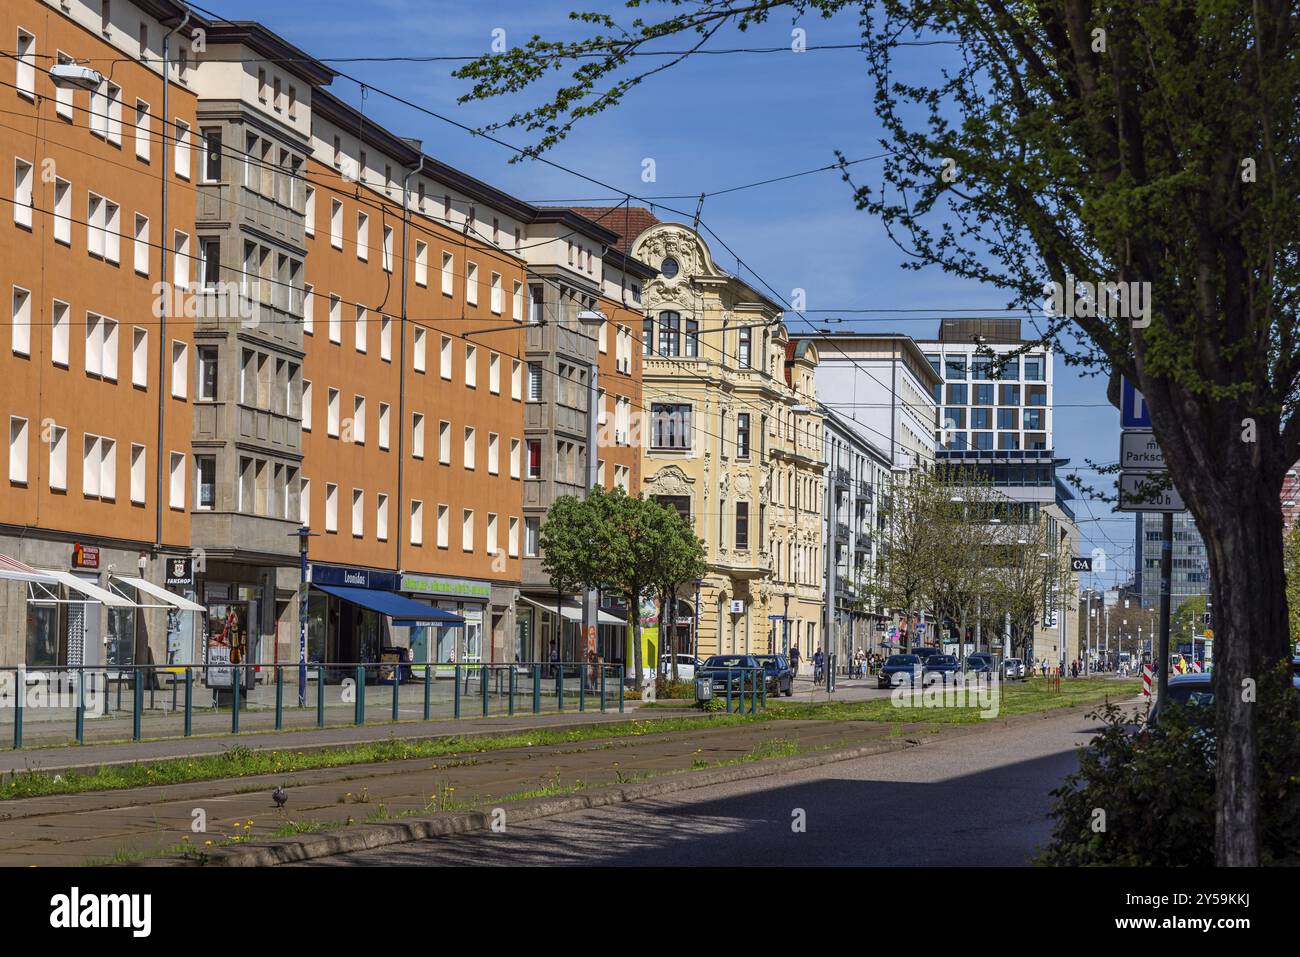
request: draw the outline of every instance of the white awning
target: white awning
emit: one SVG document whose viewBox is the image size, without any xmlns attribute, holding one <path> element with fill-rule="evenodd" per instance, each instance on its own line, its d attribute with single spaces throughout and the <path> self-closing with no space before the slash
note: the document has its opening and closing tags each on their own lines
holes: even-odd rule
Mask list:
<svg viewBox="0 0 1300 957">
<path fill-rule="evenodd" d="M 567 620 L 580 623 L 582 619 L 582 611 L 581 606 L 569 603 L 561 603 L 561 614 Z M 598 610 L 598 623 L 602 625 L 611 625 L 624 626 L 628 624 L 625 620 L 603 610 Z M 531 599 L 526 596 L 520 596 L 521 600 L 541 610 L 554 614 L 557 606 L 553 603 L 548 605 L 543 601 Z"/>
<path fill-rule="evenodd" d="M 204 606 L 184 597 L 173 593 L 160 586 L 141 578 L 122 576 L 113 576 L 115 580 L 132 587 L 161 601 L 166 605 L 175 607 L 182 610 L 202 612 L 206 610 Z"/>
<path fill-rule="evenodd" d="M 44 584 L 49 585 L 58 583 L 50 573 L 36 569 L 8 556 L 0 555 L 0 580 L 5 580 Z"/>
<path fill-rule="evenodd" d="M 37 570 L 50 576 L 70 589 L 85 595 L 87 600 L 99 602 L 107 606 L 131 608 L 136 607 L 135 603 L 80 578 L 70 572 Z"/>
</svg>

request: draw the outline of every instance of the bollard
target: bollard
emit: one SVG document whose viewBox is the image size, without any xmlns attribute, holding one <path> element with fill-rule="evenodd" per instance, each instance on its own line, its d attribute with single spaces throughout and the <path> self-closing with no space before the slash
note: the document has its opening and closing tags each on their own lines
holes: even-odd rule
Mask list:
<svg viewBox="0 0 1300 957">
<path fill-rule="evenodd" d="M 275 721 L 274 726 L 276 730 L 281 730 L 283 726 L 283 669 L 277 666 L 276 671 Z"/>
<path fill-rule="evenodd" d="M 458 664 L 454 666 L 454 718 L 459 719 L 461 715 L 461 665 Z"/>
<path fill-rule="evenodd" d="M 603 664 L 600 667 L 600 711 L 602 714 L 606 712 L 606 670 Z"/>
<path fill-rule="evenodd" d="M 489 670 L 487 670 L 487 666 L 480 663 L 478 667 L 480 680 L 482 703 L 482 715 L 486 718 L 489 714 Z"/>
<path fill-rule="evenodd" d="M 142 674 L 141 670 L 137 668 L 133 673 L 133 741 L 141 741 L 141 734 L 143 699 Z"/>
<path fill-rule="evenodd" d="M 324 666 L 321 662 L 317 664 L 317 726 L 323 728 L 325 725 L 325 711 L 324 688 L 325 681 Z"/>
<path fill-rule="evenodd" d="M 193 691 L 193 677 L 192 668 L 186 666 L 185 675 L 185 703 L 184 726 L 184 736 L 188 737 L 192 735 L 192 713 Z"/>
<path fill-rule="evenodd" d="M 85 707 L 84 680 L 85 674 L 83 669 L 76 673 L 77 687 L 76 730 L 76 739 L 78 744 L 84 744 L 84 727 Z"/>
<path fill-rule="evenodd" d="M 625 682 L 625 677 L 624 666 L 621 662 L 618 667 L 619 671 L 619 712 L 622 713 L 625 711 L 625 696 L 624 692 Z"/>
<path fill-rule="evenodd" d="M 431 693 L 432 665 L 426 661 L 423 677 L 424 683 L 423 720 L 428 721 L 431 715 Z"/>
<path fill-rule="evenodd" d="M 514 665 L 510 665 L 508 675 L 508 715 L 513 716 L 515 712 L 515 707 L 516 671 Z"/>
<path fill-rule="evenodd" d="M 242 689 L 242 677 L 239 666 L 234 666 L 232 670 L 232 733 L 239 734 L 240 710 L 240 705 Z"/>
<path fill-rule="evenodd" d="M 22 749 L 23 731 L 23 710 L 25 695 L 25 684 L 26 678 L 24 669 L 16 669 L 17 684 L 15 691 L 14 740 L 13 746 L 15 750 Z"/>
<path fill-rule="evenodd" d="M 533 669 L 533 713 L 538 714 L 541 710 L 541 699 L 540 676 L 541 669 L 539 664 L 534 664 Z"/>
<path fill-rule="evenodd" d="M 363 666 L 359 664 L 355 666 L 355 679 L 356 684 L 354 698 L 354 725 L 362 725 L 364 722 L 364 706 L 363 693 L 365 676 Z"/>
</svg>

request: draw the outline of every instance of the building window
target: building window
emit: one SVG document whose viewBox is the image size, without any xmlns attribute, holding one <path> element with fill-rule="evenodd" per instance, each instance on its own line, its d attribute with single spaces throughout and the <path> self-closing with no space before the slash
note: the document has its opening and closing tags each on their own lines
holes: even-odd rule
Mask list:
<svg viewBox="0 0 1300 957">
<path fill-rule="evenodd" d="M 9 481 L 14 484 L 26 485 L 28 475 L 29 432 L 27 419 L 11 415 L 9 422 Z"/>
<path fill-rule="evenodd" d="M 330 224 L 332 249 L 343 250 L 343 205 L 339 200 L 331 199 L 331 215 Z"/>
<path fill-rule="evenodd" d="M 652 434 L 652 447 L 658 449 L 691 449 L 691 405 L 685 404 L 653 403 L 652 408 L 653 429 Z"/>
<path fill-rule="evenodd" d="M 200 401 L 216 401 L 218 385 L 218 348 L 214 346 L 198 346 L 196 350 L 197 360 L 197 370 L 196 399 Z"/>
<path fill-rule="evenodd" d="M 195 455 L 196 494 L 195 503 L 195 509 L 209 510 L 215 508 L 216 457 L 211 455 Z"/>
<path fill-rule="evenodd" d="M 466 426 L 464 430 L 463 451 L 463 467 L 468 470 L 474 470 L 476 458 L 476 431 L 474 427 Z"/>
<path fill-rule="evenodd" d="M 381 401 L 379 405 L 378 424 L 378 444 L 380 449 L 384 450 L 388 450 L 390 446 L 390 422 L 391 408 L 389 404 Z"/>
<path fill-rule="evenodd" d="M 169 504 L 172 509 L 183 510 L 185 506 L 185 490 L 186 484 L 185 467 L 186 457 L 181 452 L 170 452 L 170 487 Z"/>
<path fill-rule="evenodd" d="M 174 162 L 176 176 L 187 180 L 191 178 L 191 146 L 190 141 L 191 133 L 189 125 L 176 118 L 174 125 L 175 129 Z"/>
<path fill-rule="evenodd" d="M 171 394 L 174 398 L 185 399 L 188 395 L 188 346 L 183 342 L 174 340 L 172 346 Z"/>
<path fill-rule="evenodd" d="M 470 509 L 462 509 L 462 551 L 471 553 L 474 549 L 474 512 Z"/>
<path fill-rule="evenodd" d="M 364 534 L 364 491 L 360 489 L 353 489 L 352 496 L 351 533 L 354 538 L 361 538 Z"/>
<path fill-rule="evenodd" d="M 369 218 L 366 213 L 358 211 L 357 216 L 356 241 L 357 253 L 357 259 L 364 261 L 368 261 L 368 229 Z"/>
<path fill-rule="evenodd" d="M 202 141 L 203 145 L 201 163 L 203 182 L 208 183 L 220 183 L 222 176 L 222 160 L 221 155 L 222 133 L 219 128 L 202 130 Z"/>
<path fill-rule="evenodd" d="M 536 517 L 525 517 L 525 534 L 524 553 L 526 557 L 536 557 L 539 553 L 539 543 L 540 519 Z"/>
<path fill-rule="evenodd" d="M 67 245 L 71 245 L 71 185 L 68 180 L 56 179 L 54 194 L 54 225 L 53 232 L 55 241 Z"/>
<path fill-rule="evenodd" d="M 425 454 L 424 415 L 415 411 L 412 415 L 412 456 L 417 459 L 423 459 Z"/>
<path fill-rule="evenodd" d="M 478 266 L 474 263 L 467 263 L 466 288 L 465 298 L 468 305 L 477 306 L 478 302 Z"/>
<path fill-rule="evenodd" d="M 376 536 L 379 541 L 388 541 L 388 496 L 384 493 L 377 493 L 376 500 Z"/>
<path fill-rule="evenodd" d="M 503 297 L 502 278 L 500 274 L 493 272 L 490 278 L 490 309 L 493 314 L 501 315 L 503 311 Z"/>
<path fill-rule="evenodd" d="M 382 252 L 382 268 L 386 271 L 391 273 L 393 270 L 393 245 L 394 231 L 392 227 L 387 225 L 383 227 Z"/>
<path fill-rule="evenodd" d="M 426 287 L 428 282 L 428 247 L 426 243 L 421 241 L 416 241 L 415 246 L 415 281 L 418 286 Z"/>
<path fill-rule="evenodd" d="M 519 479 L 521 475 L 521 464 L 520 457 L 521 445 L 520 440 L 516 438 L 512 438 L 510 444 L 510 477 L 513 479 Z"/>
<path fill-rule="evenodd" d="M 660 357 L 677 357 L 680 353 L 680 315 L 675 312 L 661 312 L 659 316 L 659 346 L 658 350 Z"/>
<path fill-rule="evenodd" d="M 445 549 L 449 546 L 449 507 L 444 504 L 440 504 L 437 508 L 437 547 Z"/>
<path fill-rule="evenodd" d="M 465 356 L 465 385 L 470 388 L 476 388 L 477 374 L 477 351 L 475 346 L 471 345 L 466 345 Z"/>
<path fill-rule="evenodd" d="M 19 225 L 30 229 L 32 225 L 33 183 L 33 166 L 28 162 L 21 159 L 15 159 L 14 188 L 14 222 Z"/>
<path fill-rule="evenodd" d="M 533 402 L 541 401 L 542 395 L 542 367 L 540 363 L 528 363 L 528 382 L 527 393 L 528 401 Z"/>
<path fill-rule="evenodd" d="M 365 307 L 357 304 L 356 308 L 354 328 L 354 345 L 357 352 L 364 354 L 367 350 L 367 311 Z"/>
<path fill-rule="evenodd" d="M 451 461 L 451 453 L 450 422 L 446 420 L 440 420 L 439 425 L 439 464 L 450 465 Z"/>
<path fill-rule="evenodd" d="M 451 296 L 454 294 L 454 258 L 452 254 L 444 252 L 442 256 L 441 279 L 441 291 L 444 295 Z"/>
<path fill-rule="evenodd" d="M 452 342 L 451 338 L 447 336 L 443 336 L 440 341 L 440 377 L 445 380 L 450 381 L 452 378 Z"/>
<path fill-rule="evenodd" d="M 736 435 L 737 457 L 743 459 L 749 458 L 750 450 L 750 413 L 739 413 L 737 419 L 737 431 Z"/>
<path fill-rule="evenodd" d="M 414 331 L 413 356 L 413 368 L 415 372 L 425 373 L 427 365 L 427 337 L 426 330 L 417 326 Z"/>
<path fill-rule="evenodd" d="M 487 467 L 489 474 L 494 475 L 499 474 L 499 435 L 494 432 L 490 432 L 488 436 Z"/>
<path fill-rule="evenodd" d="M 423 541 L 423 501 L 412 500 L 410 506 L 410 544 L 414 546 L 421 546 Z"/>
<path fill-rule="evenodd" d="M 527 478 L 532 479 L 540 479 L 542 475 L 542 444 L 540 440 L 530 438 L 527 442 Z"/>
</svg>

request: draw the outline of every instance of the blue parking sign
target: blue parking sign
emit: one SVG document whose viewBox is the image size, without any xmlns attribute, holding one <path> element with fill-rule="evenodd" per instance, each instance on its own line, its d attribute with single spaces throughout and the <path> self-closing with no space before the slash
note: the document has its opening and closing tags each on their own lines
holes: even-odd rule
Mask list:
<svg viewBox="0 0 1300 957">
<path fill-rule="evenodd" d="M 1121 379 L 1121 427 L 1125 429 L 1152 429 L 1152 422 L 1146 402 L 1142 395 L 1126 377 Z"/>
</svg>

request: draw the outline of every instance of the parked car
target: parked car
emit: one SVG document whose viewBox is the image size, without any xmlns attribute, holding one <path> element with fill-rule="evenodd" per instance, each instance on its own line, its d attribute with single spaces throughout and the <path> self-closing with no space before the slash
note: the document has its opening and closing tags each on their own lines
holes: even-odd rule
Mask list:
<svg viewBox="0 0 1300 957">
<path fill-rule="evenodd" d="M 780 654 L 754 656 L 765 673 L 768 694 L 782 694 L 792 697 L 794 673 L 785 655 Z"/>
<path fill-rule="evenodd" d="M 878 688 L 889 688 L 904 684 L 912 685 L 919 677 L 923 669 L 922 659 L 914 654 L 895 654 L 888 657 L 882 666 L 878 676 Z"/>
<path fill-rule="evenodd" d="M 1174 703 L 1189 708 L 1214 708 L 1214 679 L 1212 674 L 1204 673 L 1169 675 L 1167 696 L 1164 700 L 1157 698 L 1147 717 L 1147 727 L 1156 724 L 1163 709 Z M 1300 691 L 1300 658 L 1293 659 L 1292 685 Z"/>
<path fill-rule="evenodd" d="M 1018 658 L 1008 658 L 1003 660 L 1002 665 L 1002 673 L 1004 680 L 1008 681 L 1019 680 L 1024 680 L 1026 676 L 1024 662 Z"/>
<path fill-rule="evenodd" d="M 660 672 L 665 678 L 671 679 L 673 671 L 673 658 L 676 658 L 677 673 L 680 680 L 693 681 L 697 669 L 700 665 L 699 659 L 692 655 L 679 653 L 674 656 L 670 655 L 661 656 L 659 664 Z"/>
<path fill-rule="evenodd" d="M 924 662 L 922 678 L 924 683 L 939 680 L 951 680 L 960 674 L 960 665 L 956 656 L 952 655 L 931 655 Z"/>
<path fill-rule="evenodd" d="M 734 695 L 742 691 L 742 682 L 750 681 L 749 674 L 761 668 L 755 657 L 748 655 L 715 655 L 706 659 L 699 669 L 699 675 L 710 678 L 713 696 L 726 695 L 729 682 Z"/>
<path fill-rule="evenodd" d="M 994 657 L 988 653 L 978 652 L 967 656 L 966 661 L 966 670 L 973 673 L 982 674 L 992 674 L 996 669 L 996 665 Z"/>
</svg>

